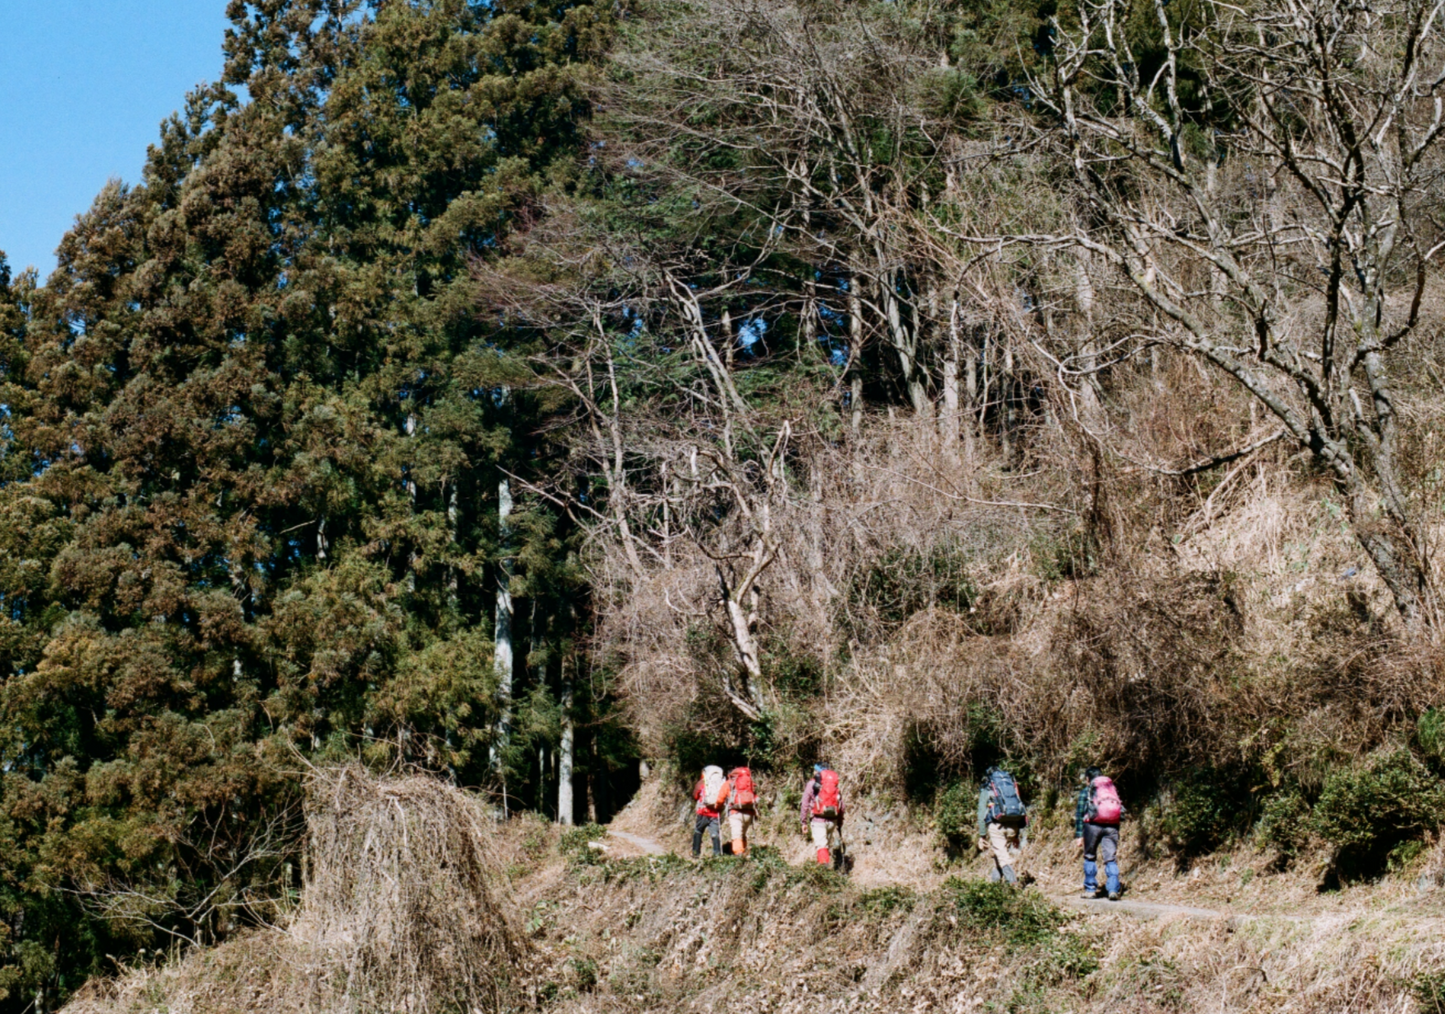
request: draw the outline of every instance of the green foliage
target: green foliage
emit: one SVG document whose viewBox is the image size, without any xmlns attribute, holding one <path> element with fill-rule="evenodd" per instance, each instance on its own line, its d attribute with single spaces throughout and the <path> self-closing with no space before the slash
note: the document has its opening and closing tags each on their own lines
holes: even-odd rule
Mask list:
<svg viewBox="0 0 1445 1014">
<path fill-rule="evenodd" d="M 790 700 L 806 701 L 821 693 L 826 673 L 823 661 L 809 653 L 798 651 L 785 631 L 769 633 L 763 640 L 761 663 L 766 680 L 774 690 Z"/>
<path fill-rule="evenodd" d="M 596 987 L 598 980 L 598 966 L 596 961 L 590 958 L 578 957 L 574 956 L 569 963 L 572 970 L 577 990 L 582 993 L 592 992 Z"/>
<path fill-rule="evenodd" d="M 980 880 L 951 877 L 944 884 L 944 893 L 953 902 L 960 922 L 973 929 L 997 938 L 1015 948 L 1025 948 L 1048 942 L 1071 918 L 1035 891 L 1022 891 L 1008 885 Z"/>
<path fill-rule="evenodd" d="M 1009 951 L 1029 951 L 1034 956 L 1029 966 L 1028 987 L 1037 990 L 1067 978 L 1083 978 L 1098 969 L 1098 956 L 1085 934 L 1073 932 L 1077 919 L 1066 914 L 1036 891 L 1017 889 L 1006 884 L 951 877 L 943 884 L 942 891 L 961 925 L 1000 943 Z"/>
<path fill-rule="evenodd" d="M 537 647 L 518 667 L 516 729 L 501 760 L 508 790 L 532 796 L 545 782 L 536 747 L 556 742 L 560 667 L 586 614 L 574 524 L 521 495 L 507 534 L 496 523 L 500 472 L 550 475 L 557 449 L 538 423 L 553 407 L 527 384 L 535 337 L 477 311 L 472 265 L 506 241 L 548 187 L 566 185 L 588 111 L 587 81 L 610 39 L 610 8 L 583 3 L 358 2 L 343 17 L 322 0 L 232 5 L 223 83 L 199 88 L 161 129 L 138 186 L 108 185 L 60 243 L 58 268 L 43 287 L 0 266 L 0 703 L 8 849 L 0 860 L 0 906 L 17 935 L 3 945 L 17 997 L 45 982 L 54 999 L 136 947 L 164 944 L 171 933 L 208 941 L 249 916 L 190 918 L 186 898 L 266 896 L 281 864 L 234 865 L 207 844 L 223 828 L 235 854 L 295 797 L 292 753 L 437 768 L 468 784 L 496 781 L 489 757 L 500 724 L 490 636 L 501 557 L 513 560 L 517 640 Z M 71 891 L 107 882 L 159 899 L 146 924 L 88 917 Z M 606 721 L 585 725 L 588 757 L 600 756 Z M 607 708 L 584 690 L 573 705 L 587 715 Z"/>
<path fill-rule="evenodd" d="M 1270 796 L 1266 801 L 1255 831 L 1257 841 L 1262 845 L 1273 850 L 1284 862 L 1294 858 L 1306 845 L 1310 832 L 1310 807 L 1308 801 L 1297 791 L 1285 791 Z"/>
<path fill-rule="evenodd" d="M 1411 996 L 1415 1000 L 1419 1014 L 1438 1014 L 1445 1009 L 1445 971 L 1422 971 L 1416 975 L 1409 985 Z"/>
<path fill-rule="evenodd" d="M 934 822 L 938 838 L 945 847 L 955 852 L 967 851 L 969 847 L 977 838 L 977 789 L 968 783 L 956 782 L 949 785 L 939 796 L 935 809 Z"/>
<path fill-rule="evenodd" d="M 1407 750 L 1401 749 L 1376 756 L 1360 767 L 1336 772 L 1328 778 L 1309 818 L 1312 832 L 1332 850 L 1334 872 L 1343 881 L 1365 879 L 1384 873 L 1392 853 L 1401 845 L 1445 825 L 1445 785 Z"/>
<path fill-rule="evenodd" d="M 599 865 L 605 861 L 605 856 L 601 851 L 590 847 L 591 842 L 606 842 L 607 832 L 605 828 L 596 824 L 586 824 L 568 828 L 562 832 L 558 844 L 559 852 L 574 865 Z"/>
<path fill-rule="evenodd" d="M 1422 713 L 1417 720 L 1416 729 L 1416 742 L 1423 755 L 1439 766 L 1445 763 L 1445 709 L 1431 708 Z"/>
<path fill-rule="evenodd" d="M 908 912 L 917 904 L 917 897 L 911 889 L 904 887 L 892 886 L 860 892 L 845 892 L 828 907 L 825 918 L 828 925 L 835 928 L 860 922 L 880 922 L 899 912 Z"/>
<path fill-rule="evenodd" d="M 895 885 L 865 891 L 857 897 L 857 906 L 861 911 L 880 916 L 887 916 L 897 911 L 909 911 L 917 904 L 917 897 L 911 888 Z"/>
<path fill-rule="evenodd" d="M 1095 572 L 1099 561 L 1099 547 L 1095 536 L 1081 526 L 1050 534 L 1041 534 L 1032 541 L 1030 549 L 1035 571 L 1041 579 L 1050 583 L 1087 577 Z"/>
<path fill-rule="evenodd" d="M 1172 796 L 1164 812 L 1160 827 L 1166 846 L 1179 857 L 1192 857 L 1213 850 L 1237 833 L 1244 831 L 1252 822 L 1255 802 L 1247 784 L 1232 772 L 1214 768 L 1194 768 L 1176 775 L 1171 781 Z"/>
<path fill-rule="evenodd" d="M 1361 764 L 1330 773 L 1313 806 L 1297 788 L 1276 794 L 1266 802 L 1255 832 L 1258 841 L 1276 852 L 1282 862 L 1287 862 L 1314 845 L 1330 856 L 1329 882 L 1361 881 L 1405 868 L 1421 853 L 1425 836 L 1445 825 L 1445 788 L 1436 776 L 1411 752 L 1402 748 L 1377 754 Z"/>
</svg>

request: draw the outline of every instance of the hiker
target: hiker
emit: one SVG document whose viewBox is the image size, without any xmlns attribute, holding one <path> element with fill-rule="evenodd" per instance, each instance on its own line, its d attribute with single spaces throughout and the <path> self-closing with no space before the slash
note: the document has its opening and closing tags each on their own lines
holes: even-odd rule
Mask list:
<svg viewBox="0 0 1445 1014">
<path fill-rule="evenodd" d="M 1111 901 L 1119 901 L 1120 889 L 1117 855 L 1119 843 L 1119 825 L 1124 812 L 1117 789 L 1112 781 L 1098 767 L 1088 767 L 1083 774 L 1077 800 L 1075 821 L 1076 849 L 1082 849 L 1084 872 L 1083 898 L 1096 898 L 1103 895 L 1097 880 L 1097 860 L 1102 858 L 1105 868 L 1107 898 Z"/>
<path fill-rule="evenodd" d="M 1026 843 L 1027 809 L 1018 790 L 1017 783 L 1010 773 L 1000 768 L 991 767 L 986 771 L 979 793 L 977 813 L 980 851 L 992 850 L 994 865 L 990 878 L 994 883 L 1002 880 L 1013 886 L 1018 886 L 1018 878 L 1012 864 L 1014 856 L 1019 854 Z"/>
<path fill-rule="evenodd" d="M 814 774 L 805 787 L 800 812 L 800 823 L 805 834 L 810 832 L 818 864 L 825 865 L 835 861 L 840 867 L 842 862 L 844 806 L 837 773 L 822 763 L 814 766 Z"/>
<path fill-rule="evenodd" d="M 694 790 L 693 797 L 696 802 L 696 818 L 692 846 L 692 857 L 700 858 L 703 833 L 710 833 L 714 856 L 722 855 L 720 835 L 720 810 L 727 804 L 729 786 L 721 768 L 711 764 L 703 769 L 702 775 Z"/>
<path fill-rule="evenodd" d="M 728 775 L 729 795 L 727 803 L 729 828 L 731 833 L 733 856 L 741 856 L 746 853 L 748 833 L 756 817 L 756 792 L 750 769 L 744 765 L 733 769 Z"/>
</svg>

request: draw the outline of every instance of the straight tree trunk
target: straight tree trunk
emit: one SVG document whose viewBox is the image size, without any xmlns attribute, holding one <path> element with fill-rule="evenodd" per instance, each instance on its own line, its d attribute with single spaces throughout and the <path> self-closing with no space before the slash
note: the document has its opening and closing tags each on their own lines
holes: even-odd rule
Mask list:
<svg viewBox="0 0 1445 1014">
<path fill-rule="evenodd" d="M 858 291 L 860 276 L 856 271 L 849 276 L 847 299 L 849 326 L 849 369 L 851 373 L 849 406 L 851 414 L 851 429 L 855 435 L 860 431 L 863 411 L 861 364 L 863 330 L 862 323 L 862 301 Z"/>
<path fill-rule="evenodd" d="M 947 346 L 943 366 L 943 402 L 940 421 L 940 433 L 943 441 L 945 454 L 952 458 L 957 452 L 960 435 L 959 362 L 961 345 L 959 333 L 959 305 L 956 295 L 951 304 Z"/>
<path fill-rule="evenodd" d="M 494 646 L 494 670 L 497 682 L 498 719 L 491 760 L 494 770 L 500 771 L 503 752 L 509 747 L 512 719 L 512 698 L 514 671 L 514 657 L 512 633 L 514 614 L 510 584 L 512 561 L 506 554 L 510 547 L 510 529 L 509 520 L 513 505 L 509 479 L 504 476 L 498 483 L 499 537 L 503 555 L 498 567 L 495 609 Z M 503 809 L 507 809 L 505 777 L 503 783 Z"/>
<path fill-rule="evenodd" d="M 557 758 L 558 773 L 557 796 L 557 822 L 568 827 L 574 823 L 574 790 L 573 779 L 575 744 L 574 688 L 572 675 L 568 672 L 567 659 L 563 658 L 562 666 L 561 702 L 561 735 Z"/>
</svg>

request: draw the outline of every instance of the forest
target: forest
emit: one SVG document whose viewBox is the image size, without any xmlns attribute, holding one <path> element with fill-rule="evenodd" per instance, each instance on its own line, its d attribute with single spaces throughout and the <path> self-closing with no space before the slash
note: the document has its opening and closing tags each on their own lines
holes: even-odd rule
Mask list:
<svg viewBox="0 0 1445 1014">
<path fill-rule="evenodd" d="M 307 772 L 339 762 L 424 775 L 483 795 L 498 814 L 603 824 L 632 797 L 644 763 L 681 787 L 715 759 L 790 778 L 825 757 L 857 785 L 930 813 L 947 839 L 981 770 L 1005 759 L 1037 798 L 1059 800 L 1082 764 L 1106 764 L 1148 819 L 1154 849 L 1186 857 L 1246 838 L 1290 864 L 1323 853 L 1322 881 L 1348 884 L 1406 866 L 1445 821 L 1445 616 L 1438 549 L 1445 526 L 1445 218 L 1445 5 L 1426 0 L 230 0 L 224 72 L 161 125 L 139 182 L 109 184 L 62 238 L 50 277 L 0 262 L 0 1009 L 48 1011 L 125 955 L 224 942 L 301 890 Z"/>
</svg>

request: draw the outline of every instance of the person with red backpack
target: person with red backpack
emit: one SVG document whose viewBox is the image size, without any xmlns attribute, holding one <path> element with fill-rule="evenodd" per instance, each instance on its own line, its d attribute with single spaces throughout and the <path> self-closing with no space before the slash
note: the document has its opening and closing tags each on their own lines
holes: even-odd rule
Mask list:
<svg viewBox="0 0 1445 1014">
<path fill-rule="evenodd" d="M 1102 859 L 1105 867 L 1107 896 L 1110 901 L 1119 901 L 1120 887 L 1117 857 L 1119 842 L 1119 826 L 1125 811 L 1114 783 L 1098 767 L 1090 767 L 1084 771 L 1076 805 L 1076 848 L 1082 850 L 1084 871 L 1083 898 L 1096 898 L 1102 896 L 1097 880 L 1097 860 Z"/>
<path fill-rule="evenodd" d="M 714 856 L 722 855 L 720 836 L 720 811 L 727 803 L 729 786 L 721 768 L 710 764 L 703 769 L 702 776 L 695 787 L 693 795 L 696 817 L 692 846 L 693 859 L 700 858 L 703 833 L 708 832 L 711 838 Z"/>
<path fill-rule="evenodd" d="M 806 784 L 800 809 L 800 821 L 804 833 L 810 832 L 818 864 L 842 866 L 842 830 L 845 811 L 837 773 L 825 765 L 816 764 L 813 778 Z"/>
<path fill-rule="evenodd" d="M 757 795 L 750 769 L 745 766 L 738 766 L 729 773 L 728 821 L 731 833 L 733 856 L 741 856 L 746 853 L 748 832 L 756 818 Z"/>
</svg>

